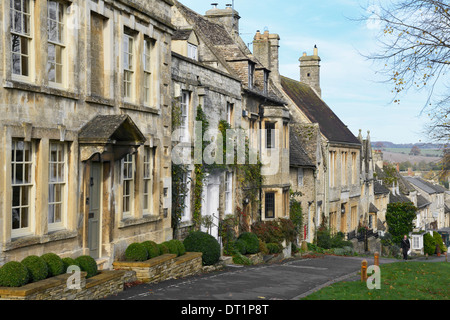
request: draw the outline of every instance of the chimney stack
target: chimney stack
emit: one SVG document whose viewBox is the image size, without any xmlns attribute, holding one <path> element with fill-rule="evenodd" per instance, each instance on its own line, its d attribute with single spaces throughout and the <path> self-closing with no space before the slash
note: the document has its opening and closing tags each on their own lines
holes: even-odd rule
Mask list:
<svg viewBox="0 0 450 320">
<path fill-rule="evenodd" d="M 279 44 L 280 38 L 278 34 L 270 34 L 269 30 L 265 30 L 263 34 L 260 33 L 260 30 L 257 30 L 253 42 L 253 55 L 261 62 L 263 66 L 270 70 L 270 77 L 276 82 L 280 82 L 279 63 Z"/>
<path fill-rule="evenodd" d="M 308 85 L 315 90 L 319 97 L 321 97 L 320 78 L 320 63 L 321 59 L 318 55 L 318 49 L 315 44 L 312 56 L 308 56 L 306 52 L 304 52 L 302 57 L 299 59 L 300 63 L 300 81 Z"/>
<path fill-rule="evenodd" d="M 226 4 L 226 9 L 220 9 L 217 7 L 218 3 L 212 3 L 213 8 L 206 12 L 205 17 L 209 20 L 222 25 L 232 34 L 234 33 L 238 35 L 239 33 L 239 21 L 240 17 L 238 12 L 234 9 L 232 4 Z"/>
</svg>

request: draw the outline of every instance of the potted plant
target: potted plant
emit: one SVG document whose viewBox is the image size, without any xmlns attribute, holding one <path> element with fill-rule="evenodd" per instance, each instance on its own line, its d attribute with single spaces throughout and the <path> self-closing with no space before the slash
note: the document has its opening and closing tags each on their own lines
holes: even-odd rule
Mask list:
<svg viewBox="0 0 450 320">
<path fill-rule="evenodd" d="M 441 254 L 441 250 L 439 245 L 436 245 L 436 252 L 438 257 L 440 257 Z"/>
</svg>

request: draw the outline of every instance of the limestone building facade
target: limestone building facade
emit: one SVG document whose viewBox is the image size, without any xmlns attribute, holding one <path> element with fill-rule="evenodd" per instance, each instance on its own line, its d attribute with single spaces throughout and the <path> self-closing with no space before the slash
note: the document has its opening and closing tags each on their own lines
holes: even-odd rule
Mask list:
<svg viewBox="0 0 450 320">
<path fill-rule="evenodd" d="M 173 23 L 181 30 L 185 30 L 184 38 L 185 44 L 180 39 L 176 45 L 180 48 L 195 45 L 197 54 L 195 64 L 202 65 L 204 71 L 197 73 L 198 83 L 202 83 L 207 93 L 194 104 L 203 102 L 212 128 L 216 127 L 219 120 L 227 120 L 232 109 L 231 127 L 244 131 L 252 158 L 248 160 L 255 165 L 259 159 L 263 164 L 262 169 L 263 182 L 256 192 L 255 201 L 249 201 L 246 191 L 253 188 L 252 181 L 233 180 L 233 207 L 225 210 L 226 196 L 220 195 L 217 200 L 219 205 L 219 219 L 223 219 L 226 214 L 234 214 L 238 211 L 242 211 L 248 225 L 260 220 L 267 220 L 289 216 L 289 133 L 288 126 L 290 119 L 289 112 L 285 105 L 285 101 L 275 94 L 268 81 L 271 70 L 260 62 L 250 51 L 239 36 L 239 13 L 230 7 L 223 9 L 214 7 L 202 15 L 175 1 Z M 215 179 L 213 174 L 210 178 L 212 184 L 216 183 L 226 190 L 228 176 L 238 174 L 230 169 L 227 173 L 220 174 Z M 175 88 L 184 86 L 186 81 L 179 81 L 174 78 Z M 195 37 L 187 36 L 188 30 L 192 30 Z M 222 101 L 215 99 L 213 95 L 222 96 Z M 207 204 L 203 213 L 209 215 Z M 237 78 L 240 87 L 235 88 Z"/>
<path fill-rule="evenodd" d="M 46 252 L 73 257 L 85 254 L 93 256 L 106 269 L 116 257 L 120 257 L 129 243 L 146 240 L 163 241 L 171 238 L 171 202 L 168 196 L 171 185 L 171 91 L 171 37 L 175 30 L 171 22 L 172 0 L 91 0 L 53 1 L 13 0 L 0 3 L 2 37 L 0 73 L 1 81 L 0 104 L 0 161 L 2 169 L 0 177 L 0 264 L 12 260 L 20 260 L 30 254 L 40 255 Z"/>
</svg>

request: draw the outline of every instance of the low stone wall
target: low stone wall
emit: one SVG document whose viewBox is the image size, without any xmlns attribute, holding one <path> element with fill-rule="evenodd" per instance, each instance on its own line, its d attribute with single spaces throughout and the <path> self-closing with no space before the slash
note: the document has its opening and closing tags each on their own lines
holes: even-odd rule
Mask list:
<svg viewBox="0 0 450 320">
<path fill-rule="evenodd" d="M 14 288 L 0 287 L 0 300 L 94 300 L 98 299 L 121 292 L 124 288 L 124 283 L 134 281 L 134 274 L 126 271 L 115 271 L 102 271 L 96 276 L 86 279 L 86 272 L 81 272 L 80 277 L 80 289 L 69 289 L 67 285 L 67 281 L 71 274 L 64 274 L 39 281 L 34 283 L 30 283 L 21 287 Z"/>
<path fill-rule="evenodd" d="M 369 253 L 373 253 L 377 252 L 381 253 L 381 239 L 373 237 L 368 238 L 368 251 Z M 350 240 L 352 242 L 354 251 L 358 253 L 358 254 L 362 254 L 366 253 L 365 249 L 365 245 L 363 241 L 359 242 L 358 242 L 357 238 Z"/>
<path fill-rule="evenodd" d="M 174 254 L 165 254 L 155 258 L 142 262 L 135 262 L 117 261 L 113 263 L 113 268 L 116 270 L 121 270 L 134 271 L 138 281 L 146 283 L 157 283 L 166 280 L 180 278 L 200 273 L 202 270 L 202 253 L 190 252 L 178 257 Z"/>
</svg>

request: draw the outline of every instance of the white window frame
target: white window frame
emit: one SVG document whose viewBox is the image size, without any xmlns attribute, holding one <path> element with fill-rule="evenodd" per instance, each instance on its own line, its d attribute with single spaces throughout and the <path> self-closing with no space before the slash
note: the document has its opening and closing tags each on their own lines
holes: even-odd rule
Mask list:
<svg viewBox="0 0 450 320">
<path fill-rule="evenodd" d="M 225 214 L 232 214 L 232 208 L 233 192 L 232 194 L 233 188 L 233 172 L 226 172 L 225 183 Z"/>
<path fill-rule="evenodd" d="M 134 207 L 134 198 L 135 186 L 134 188 L 135 182 L 135 154 L 127 154 L 121 161 L 121 168 L 122 190 L 122 218 L 131 217 Z"/>
<path fill-rule="evenodd" d="M 65 228 L 66 221 L 67 203 L 67 182 L 68 176 L 67 153 L 68 148 L 67 143 L 57 142 L 51 141 L 49 145 L 49 182 L 48 180 L 49 187 L 48 210 L 48 230 L 52 231 Z M 57 206 L 58 204 L 60 207 L 60 221 L 51 222 L 50 215 L 52 206 Z M 61 188 L 59 201 L 52 201 L 51 194 L 52 186 L 54 187 L 58 186 Z M 56 152 L 61 154 L 61 158 L 57 157 L 56 160 L 52 160 L 52 146 L 56 147 Z M 57 179 L 52 179 L 52 167 L 56 170 L 55 173 L 56 173 L 55 178 Z"/>
<path fill-rule="evenodd" d="M 123 65 L 123 97 L 125 101 L 132 101 L 134 98 L 134 85 L 135 65 L 136 63 L 134 45 L 135 41 L 135 37 L 128 32 L 124 31 L 123 35 L 122 44 L 122 53 L 123 57 L 122 61 Z"/>
<path fill-rule="evenodd" d="M 180 132 L 180 141 L 183 142 L 189 142 L 190 140 L 189 124 L 190 112 L 190 92 L 182 90 L 181 101 L 180 105 L 181 109 L 181 113 Z"/>
<path fill-rule="evenodd" d="M 229 102 L 227 102 L 227 121 L 232 127 L 234 120 L 233 122 L 234 112 L 234 104 Z"/>
<path fill-rule="evenodd" d="M 35 203 L 34 200 L 35 178 L 34 174 L 35 170 L 35 147 L 33 142 L 27 142 L 22 139 L 12 139 L 11 152 L 12 150 L 11 167 L 11 234 L 12 238 L 30 235 L 34 227 L 34 207 Z M 14 228 L 14 221 L 13 214 L 14 210 L 19 210 L 19 223 L 22 223 L 22 210 L 28 210 L 27 215 L 28 225 L 25 227 Z M 22 150 L 25 150 L 25 146 L 28 146 L 29 150 L 29 157 L 25 159 L 25 152 L 22 161 L 17 161 L 17 153 L 19 144 L 23 144 Z M 16 180 L 17 176 L 16 175 L 17 170 L 22 170 L 22 179 L 27 172 L 29 181 L 25 182 Z M 14 203 L 14 188 L 20 188 L 19 204 L 15 206 Z M 28 204 L 22 204 L 22 194 L 25 189 L 28 194 Z M 28 171 L 26 171 L 25 167 L 28 167 Z"/>
<path fill-rule="evenodd" d="M 187 172 L 183 173 L 182 177 L 183 181 L 183 185 L 186 186 L 186 192 L 184 202 L 184 207 L 181 213 L 181 220 L 182 222 L 186 222 L 190 220 L 191 204 L 190 197 L 191 199 L 191 181 L 192 171 L 188 170 Z"/>
<path fill-rule="evenodd" d="M 255 65 L 254 63 L 249 61 L 248 70 L 248 85 L 249 89 L 253 89 L 254 75 L 255 69 Z"/>
<path fill-rule="evenodd" d="M 298 187 L 303 187 L 304 185 L 304 170 L 303 168 L 299 168 L 297 169 L 298 181 Z"/>
<path fill-rule="evenodd" d="M 143 151 L 144 149 L 143 164 L 144 168 L 143 173 L 143 184 L 144 182 L 143 191 L 143 214 L 146 215 L 151 214 L 153 210 L 153 197 L 154 165 L 154 149 L 148 146 L 144 146 Z"/>
<path fill-rule="evenodd" d="M 34 2 L 30 0 L 13 0 L 13 8 L 10 4 L 10 32 L 11 40 L 10 44 L 11 64 L 11 76 L 15 79 L 29 81 L 32 79 L 33 75 L 34 62 L 33 37 L 34 30 L 33 7 Z M 20 73 L 14 73 L 14 55 L 18 55 L 20 59 Z M 20 48 L 18 52 L 13 52 L 13 42 L 15 37 L 18 37 L 20 44 Z M 27 65 L 28 75 L 23 75 L 23 59 L 27 59 Z M 13 17 L 20 16 L 20 31 L 18 28 Z M 14 9 L 14 4 L 20 2 L 20 9 L 18 10 Z M 24 52 L 22 45 L 23 40 L 27 47 L 26 52 Z M 24 10 L 24 3 L 27 3 L 28 11 Z M 26 26 L 23 21 L 28 21 Z"/>
<path fill-rule="evenodd" d="M 144 99 L 144 104 L 150 106 L 152 102 L 152 70 L 151 66 L 152 60 L 153 42 L 150 38 L 144 37 L 143 55 L 143 59 L 144 67 L 143 65 L 144 77 L 143 81 Z"/>
<path fill-rule="evenodd" d="M 198 47 L 199 46 L 189 43 L 188 42 L 187 47 L 188 58 L 198 61 Z"/>
<path fill-rule="evenodd" d="M 48 0 L 47 3 L 48 8 L 47 13 L 47 21 L 48 43 L 48 49 L 47 72 L 49 82 L 53 85 L 60 86 L 64 87 L 66 83 L 65 78 L 65 66 L 66 62 L 65 57 L 66 50 L 65 39 L 65 12 L 66 6 L 61 2 L 52 0 Z M 57 28 L 57 39 L 50 39 L 50 29 L 49 27 L 51 23 L 56 24 Z M 50 3 L 56 3 L 56 20 L 52 19 L 50 16 Z M 55 50 L 55 61 L 53 62 L 50 61 L 50 46 L 54 46 Z M 54 66 L 55 76 L 54 80 L 51 79 L 49 73 L 50 67 L 53 63 Z M 57 74 L 57 70 L 58 66 L 60 69 L 60 81 L 58 81 Z M 58 56 L 57 51 L 59 47 L 60 52 L 59 63 L 57 60 Z M 58 12 L 62 12 L 62 17 L 58 17 Z"/>
</svg>

